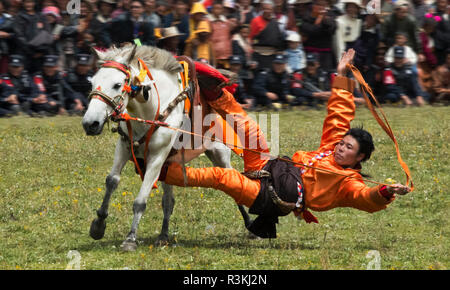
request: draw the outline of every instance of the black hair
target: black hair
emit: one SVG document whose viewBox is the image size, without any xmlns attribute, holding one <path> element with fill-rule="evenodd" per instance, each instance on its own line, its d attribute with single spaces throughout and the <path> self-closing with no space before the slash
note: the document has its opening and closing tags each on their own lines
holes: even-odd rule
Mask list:
<svg viewBox="0 0 450 290">
<path fill-rule="evenodd" d="M 364 158 L 360 161 L 363 162 L 370 158 L 372 153 L 375 149 L 372 136 L 368 131 L 364 130 L 361 125 L 361 127 L 352 128 L 348 130 L 345 136 L 349 135 L 356 139 L 359 145 L 359 149 L 358 154 L 363 152 L 364 156 Z"/>
</svg>

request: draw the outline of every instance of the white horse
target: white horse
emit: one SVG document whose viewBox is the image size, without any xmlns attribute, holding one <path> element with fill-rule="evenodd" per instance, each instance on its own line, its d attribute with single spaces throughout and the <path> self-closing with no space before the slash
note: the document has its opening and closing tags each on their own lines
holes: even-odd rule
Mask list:
<svg viewBox="0 0 450 290">
<path fill-rule="evenodd" d="M 104 52 L 94 50 L 101 66 L 92 79 L 92 86 L 93 90 L 90 95 L 91 99 L 87 110 L 82 120 L 82 124 L 87 135 L 99 135 L 109 118 L 114 119 L 124 112 L 132 116 L 147 120 L 155 120 L 159 105 L 161 113 L 167 108 L 172 100 L 179 96 L 183 89 L 180 85 L 180 73 L 183 69 L 179 62 L 168 52 L 154 47 L 144 46 L 139 47 L 128 45 L 121 48 L 112 48 Z M 130 231 L 121 247 L 126 251 L 134 251 L 137 247 L 136 241 L 138 225 L 145 209 L 148 196 L 159 176 L 160 170 L 177 138 L 177 132 L 160 126 L 153 134 L 148 144 L 148 152 L 144 177 L 139 193 L 133 203 L 133 210 L 134 216 Z M 131 147 L 129 139 L 122 136 L 117 141 L 112 169 L 106 179 L 106 192 L 101 206 L 97 211 L 97 217 L 91 224 L 90 235 L 95 239 L 101 239 L 105 231 L 110 197 L 118 185 L 122 169 L 131 156 Z M 191 160 L 203 152 L 217 166 L 231 168 L 230 159 L 230 149 L 224 145 L 216 142 L 215 146 L 211 149 L 198 150 L 186 155 L 185 162 Z M 174 201 L 172 186 L 162 183 L 164 193 L 162 199 L 164 217 L 161 232 L 157 239 L 157 244 L 167 243 L 168 239 L 169 222 L 174 206 Z M 182 126 L 184 111 L 184 101 L 181 101 L 172 111 L 164 121 L 172 127 L 178 128 Z M 132 121 L 132 135 L 134 141 L 143 139 L 151 125 Z M 153 76 L 152 81 L 147 74 L 143 79 L 142 68 L 137 59 L 144 61 Z M 145 148 L 145 142 L 134 148 L 135 156 L 143 159 Z M 139 86 L 135 86 L 132 99 L 129 87 L 141 72 Z M 127 137 L 129 133 L 126 124 L 122 120 L 119 124 L 120 129 Z M 243 207 L 238 206 L 248 226 L 249 218 Z"/>
</svg>

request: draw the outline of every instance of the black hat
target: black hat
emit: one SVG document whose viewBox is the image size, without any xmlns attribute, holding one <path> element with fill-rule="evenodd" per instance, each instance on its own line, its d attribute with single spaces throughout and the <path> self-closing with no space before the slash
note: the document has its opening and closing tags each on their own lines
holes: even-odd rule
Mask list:
<svg viewBox="0 0 450 290">
<path fill-rule="evenodd" d="M 20 66 L 24 66 L 24 57 L 21 55 L 10 55 L 9 64 L 11 66 L 19 67 Z"/>
<path fill-rule="evenodd" d="M 43 66 L 57 66 L 58 60 L 58 56 L 56 55 L 47 55 L 43 57 L 45 58 L 44 59 Z"/>
<path fill-rule="evenodd" d="M 313 63 L 318 61 L 318 57 L 317 54 L 313 53 L 309 53 L 306 55 L 306 59 L 307 63 Z"/>
<path fill-rule="evenodd" d="M 230 58 L 230 64 L 242 64 L 242 61 L 240 56 L 238 55 L 232 55 Z"/>
<path fill-rule="evenodd" d="M 76 57 L 77 63 L 81 65 L 90 65 L 91 63 L 91 55 L 87 54 L 77 54 Z"/>
<path fill-rule="evenodd" d="M 394 58 L 404 58 L 405 54 L 405 50 L 404 47 L 399 46 L 395 46 L 397 47 L 394 47 Z"/>
<path fill-rule="evenodd" d="M 276 63 L 283 64 L 287 62 L 286 57 L 284 54 L 279 54 L 277 55 L 276 55 L 273 61 L 273 63 Z"/>
</svg>

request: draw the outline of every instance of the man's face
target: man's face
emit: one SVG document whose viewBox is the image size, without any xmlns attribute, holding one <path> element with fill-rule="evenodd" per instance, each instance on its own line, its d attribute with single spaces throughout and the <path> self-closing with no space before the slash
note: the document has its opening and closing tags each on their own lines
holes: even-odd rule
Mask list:
<svg viewBox="0 0 450 290">
<path fill-rule="evenodd" d="M 352 168 L 359 162 L 364 158 L 364 154 L 359 152 L 359 144 L 357 140 L 350 135 L 346 135 L 335 147 L 334 156 L 336 163 L 343 167 L 348 167 Z"/>
<path fill-rule="evenodd" d="M 309 75 L 315 75 L 320 64 L 319 63 L 314 61 L 315 62 L 307 62 L 306 70 Z"/>
<path fill-rule="evenodd" d="M 10 73 L 12 73 L 10 74 L 16 77 L 20 76 L 20 75 L 22 72 L 24 68 L 23 66 L 11 66 L 11 64 L 8 68 Z"/>
<path fill-rule="evenodd" d="M 404 60 L 404 58 L 402 57 L 395 57 L 394 60 L 394 65 L 395 67 L 399 67 L 403 66 Z"/>
<path fill-rule="evenodd" d="M 43 66 L 43 71 L 45 75 L 50 76 L 54 76 L 56 74 L 57 70 L 57 66 Z"/>
<path fill-rule="evenodd" d="M 211 11 L 213 15 L 218 16 L 223 14 L 223 9 L 224 11 L 222 4 L 214 4 Z"/>
<path fill-rule="evenodd" d="M 76 68 L 77 72 L 81 75 L 86 75 L 89 71 L 91 67 L 90 65 L 86 65 L 78 64 Z"/>
<path fill-rule="evenodd" d="M 402 7 L 397 8 L 395 12 L 397 18 L 399 19 L 403 19 L 407 17 L 408 13 L 408 7 L 404 6 L 400 6 Z"/>
<path fill-rule="evenodd" d="M 284 63 L 273 63 L 273 71 L 278 74 L 282 73 L 284 72 L 286 68 L 286 64 Z"/>
<path fill-rule="evenodd" d="M 140 2 L 136 1 L 132 1 L 131 4 L 130 8 L 131 16 L 134 18 L 138 18 L 142 15 L 143 11 L 143 6 Z"/>
<path fill-rule="evenodd" d="M 438 0 L 436 3 L 437 7 L 439 11 L 446 11 L 447 5 L 448 5 L 448 1 L 446 0 Z"/>
<path fill-rule="evenodd" d="M 396 45 L 400 46 L 404 46 L 407 42 L 407 37 L 405 35 L 399 34 L 400 35 L 396 35 L 395 40 Z"/>
<path fill-rule="evenodd" d="M 262 15 L 264 19 L 268 20 L 272 19 L 273 15 L 273 6 L 270 4 L 263 4 L 262 7 L 263 14 Z"/>
<path fill-rule="evenodd" d="M 347 14 L 348 15 L 352 17 L 357 17 L 359 10 L 357 5 L 353 3 L 349 3 L 345 6 L 345 10 Z"/>
<path fill-rule="evenodd" d="M 100 13 L 104 16 L 110 16 L 113 10 L 113 6 L 111 4 L 103 2 L 101 2 L 99 7 Z"/>
</svg>

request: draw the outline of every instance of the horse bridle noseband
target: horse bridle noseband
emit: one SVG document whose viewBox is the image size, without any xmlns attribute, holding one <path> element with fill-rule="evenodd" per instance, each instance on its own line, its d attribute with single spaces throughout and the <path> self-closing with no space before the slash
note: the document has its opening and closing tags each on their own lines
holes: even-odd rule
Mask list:
<svg viewBox="0 0 450 290">
<path fill-rule="evenodd" d="M 131 83 L 131 74 L 129 66 L 115 61 L 107 61 L 101 65 L 101 68 L 114 68 L 122 72 L 126 75 L 125 83 L 120 94 L 113 98 L 102 92 L 100 86 L 90 92 L 88 99 L 94 98 L 99 100 L 105 103 L 113 108 L 112 112 L 106 118 L 114 121 L 123 113 L 124 107 L 124 98 L 126 94 L 132 92 Z"/>
</svg>

